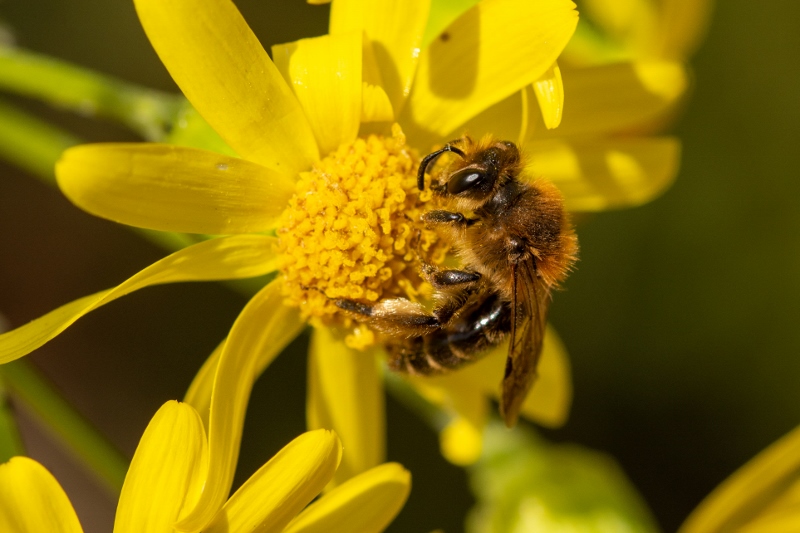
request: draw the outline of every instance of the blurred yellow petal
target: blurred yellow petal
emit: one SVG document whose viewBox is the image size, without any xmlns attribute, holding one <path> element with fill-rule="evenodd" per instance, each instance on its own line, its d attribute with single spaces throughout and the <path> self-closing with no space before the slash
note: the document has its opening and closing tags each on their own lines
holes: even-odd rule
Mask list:
<svg viewBox="0 0 800 533">
<path fill-rule="evenodd" d="M 190 506 L 197 498 L 205 480 L 205 469 L 207 465 L 207 451 L 205 430 L 198 414 L 191 406 L 173 401 L 164 404 L 153 417 L 139 442 L 123 486 L 116 514 L 114 528 L 114 533 L 173 532 L 173 527 L 184 506 Z"/>
<path fill-rule="evenodd" d="M 657 57 L 684 59 L 688 58 L 698 47 L 703 40 L 707 31 L 713 9 L 714 0 L 660 0 L 660 29 L 659 34 L 661 41 L 654 52 Z"/>
<path fill-rule="evenodd" d="M 341 439 L 346 452 L 341 466 L 334 477 L 334 484 L 339 484 L 383 462 L 385 454 L 385 428 L 384 399 L 380 372 L 375 356 L 370 352 L 357 351 L 346 346 L 330 328 L 314 328 L 309 351 L 307 415 L 309 429 L 334 429 Z"/>
<path fill-rule="evenodd" d="M 185 281 L 202 281 L 247 278 L 262 275 L 275 270 L 275 258 L 272 248 L 276 239 L 271 237 L 256 235 L 238 235 L 205 241 L 176 252 L 146 268 L 116 287 L 81 298 L 63 306 L 19 328 L 0 335 L 0 364 L 14 360 L 31 352 L 52 339 L 85 314 L 109 302 L 136 290 L 152 285 Z"/>
<path fill-rule="evenodd" d="M 232 148 L 244 158 L 291 176 L 311 166 L 320 156 L 308 120 L 294 95 L 231 0 L 204 0 L 200 5 L 194 0 L 135 0 L 136 9 L 147 36 L 172 77 L 196 109 Z"/>
<path fill-rule="evenodd" d="M 630 58 L 647 57 L 652 55 L 653 44 L 658 33 L 659 13 L 655 2 L 651 0 L 584 0 L 581 6 L 593 22 L 602 29 L 607 36 L 607 40 L 619 45 L 626 51 L 625 55 Z"/>
<path fill-rule="evenodd" d="M 800 483 L 800 426 L 763 451 L 718 486 L 692 513 L 680 528 L 678 533 L 721 533 L 731 531 L 751 531 L 742 528 L 751 522 L 755 522 L 753 531 L 774 532 L 784 531 L 780 529 L 761 529 L 755 526 L 762 519 L 766 520 L 761 524 L 768 524 L 768 515 L 764 515 L 765 509 L 775 513 L 774 519 L 786 523 L 795 525 L 794 532 L 800 523 L 796 494 Z M 790 491 L 795 493 L 794 506 L 785 508 L 794 512 L 792 517 L 776 512 L 775 503 L 786 496 Z"/>
<path fill-rule="evenodd" d="M 571 211 L 596 211 L 640 205 L 661 194 L 672 182 L 677 175 L 680 155 L 680 145 L 679 140 L 669 137 L 638 139 L 615 139 L 580 142 L 567 142 L 556 140 L 529 141 L 525 146 L 529 159 L 527 170 L 531 176 L 544 176 L 558 186 L 564 196 L 566 208 Z"/>
<path fill-rule="evenodd" d="M 561 126 L 555 131 L 544 136 L 593 135 L 623 131 L 643 126 L 659 118 L 677 103 L 686 92 L 689 82 L 687 70 L 681 63 L 665 61 L 642 61 L 630 63 L 621 63 L 572 70 L 564 72 L 564 83 L 570 99 Z"/>
<path fill-rule="evenodd" d="M 644 26 L 651 30 L 650 35 L 653 35 L 652 29 L 657 15 L 653 0 L 583 0 L 582 7 L 595 23 L 602 27 L 607 33 L 619 40 L 629 40 L 636 31 L 644 31 L 640 28 Z"/>
<path fill-rule="evenodd" d="M 39 463 L 28 457 L 12 457 L 8 462 L 0 465 L 0 531 L 7 533 L 81 533 L 82 529 L 71 503 L 55 478 Z"/>
<path fill-rule="evenodd" d="M 754 521 L 736 529 L 736 533 L 797 533 L 800 529 L 800 511 L 796 508 L 789 510 L 781 514 L 771 515 L 764 517 L 757 517 Z"/>
<path fill-rule="evenodd" d="M 67 149 L 55 166 L 59 185 L 66 196 L 79 207 L 95 215 L 121 223 L 155 230 L 212 234 L 224 234 L 258 232 L 272 228 L 294 192 L 294 181 L 283 174 L 254 163 L 204 150 L 153 143 L 132 143 L 128 144 L 88 144 Z"/>
<path fill-rule="evenodd" d="M 451 463 L 461 466 L 467 466 L 476 462 L 480 457 L 483 446 L 483 423 L 479 426 L 467 418 L 457 416 L 446 426 L 440 431 L 440 449 L 443 456 Z M 478 396 L 473 391 L 473 396 Z"/>
<path fill-rule="evenodd" d="M 353 141 L 357 135 L 361 116 L 362 66 L 362 51 L 361 32 L 351 32 L 335 35 L 329 35 L 301 40 L 272 47 L 275 63 L 283 75 L 290 83 L 309 120 L 321 152 L 326 154 L 334 150 L 341 144 Z"/>
<path fill-rule="evenodd" d="M 570 0 L 490 0 L 479 3 L 459 18 L 421 54 L 419 70 L 404 116 L 409 121 L 438 135 L 443 135 L 453 130 L 480 112 L 535 81 L 551 67 L 574 31 L 579 16 Z"/>
<path fill-rule="evenodd" d="M 351 31 L 363 31 L 373 45 L 375 56 L 382 78 L 383 88 L 388 96 L 395 113 L 399 113 L 409 93 L 416 70 L 423 33 L 425 29 L 431 0 L 378 0 L 369 2 L 365 0 L 337 0 L 331 5 L 330 34 L 335 35 Z"/>
<path fill-rule="evenodd" d="M 262 289 L 249 301 L 232 326 L 218 363 L 211 400 L 209 426 L 209 458 L 208 477 L 201 497 L 189 514 L 183 516 L 177 529 L 194 530 L 202 529 L 222 506 L 229 494 L 238 457 L 245 412 L 258 366 L 268 359 L 264 354 L 274 354 L 273 341 L 285 323 L 280 319 L 272 321 L 273 314 L 283 306 L 283 297 L 280 284 L 273 282 Z"/>
<path fill-rule="evenodd" d="M 521 415 L 526 418 L 546 427 L 560 427 L 565 423 L 568 417 L 572 400 L 572 383 L 571 372 L 568 355 L 561 340 L 553 328 L 548 326 L 538 369 L 538 377 L 530 391 L 521 408 Z"/>
<path fill-rule="evenodd" d="M 533 87 L 546 128 L 551 129 L 557 128 L 561 123 L 564 105 L 564 90 L 560 68 L 558 66 L 556 62 L 549 69 L 533 83 Z"/>
<path fill-rule="evenodd" d="M 319 494 L 332 478 L 342 456 L 342 446 L 334 431 L 318 430 L 305 433 L 292 441 L 244 483 L 230 499 L 208 527 L 202 530 L 206 533 L 232 533 L 279 532 L 312 500 Z"/>
<path fill-rule="evenodd" d="M 411 475 L 402 465 L 395 463 L 387 463 L 371 469 L 349 480 L 326 494 L 308 507 L 290 523 L 283 533 L 378 533 L 384 530 L 404 505 L 411 487 Z"/>
<path fill-rule="evenodd" d="M 263 327 L 272 330 L 272 342 L 258 354 L 254 354 L 257 358 L 254 374 L 256 378 L 260 375 L 278 354 L 301 332 L 306 325 L 300 316 L 297 308 L 284 305 L 275 306 Z M 205 362 L 191 384 L 184 400 L 196 409 L 207 427 L 214 379 L 220 355 L 224 346 L 222 342 Z M 274 280 L 272 284 L 278 284 L 279 280 Z"/>
</svg>

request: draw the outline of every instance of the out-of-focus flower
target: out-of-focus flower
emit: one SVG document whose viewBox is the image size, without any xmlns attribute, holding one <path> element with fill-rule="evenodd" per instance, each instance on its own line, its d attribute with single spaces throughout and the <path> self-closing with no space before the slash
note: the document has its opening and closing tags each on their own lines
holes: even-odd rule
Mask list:
<svg viewBox="0 0 800 533">
<path fill-rule="evenodd" d="M 211 520 L 202 531 L 231 533 L 260 531 L 307 532 L 313 531 L 340 532 L 380 532 L 387 526 L 402 507 L 410 491 L 410 473 L 397 463 L 389 463 L 376 467 L 349 480 L 308 505 L 333 477 L 342 457 L 342 446 L 335 433 L 325 430 L 315 430 L 297 437 L 252 475 L 224 504 L 213 509 Z M 206 482 L 208 449 L 204 426 L 199 415 L 190 405 L 168 401 L 155 415 L 142 436 L 124 483 L 117 509 L 114 532 L 173 532 L 183 514 L 195 505 Z M 16 457 L 0 466 L 0 530 L 7 533 L 82 532 L 76 515 L 66 495 L 53 476 L 37 462 L 25 457 Z"/>
<path fill-rule="evenodd" d="M 486 448 L 481 460 L 469 469 L 471 482 L 477 501 L 467 520 L 467 532 L 472 533 L 502 532 L 507 533 L 543 532 L 584 533 L 618 533 L 622 532 L 657 533 L 658 529 L 648 509 L 622 470 L 610 456 L 572 444 L 551 444 L 529 432 L 521 431 L 511 435 L 497 423 L 487 426 Z"/>
</svg>

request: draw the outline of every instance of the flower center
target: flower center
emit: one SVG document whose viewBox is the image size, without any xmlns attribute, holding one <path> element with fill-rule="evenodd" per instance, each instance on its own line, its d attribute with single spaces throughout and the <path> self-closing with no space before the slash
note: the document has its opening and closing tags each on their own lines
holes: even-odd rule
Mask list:
<svg viewBox="0 0 800 533">
<path fill-rule="evenodd" d="M 416 173 L 419 162 L 412 154 L 398 125 L 393 125 L 391 137 L 372 135 L 341 146 L 318 163 L 310 171 L 301 173 L 294 196 L 282 216 L 278 232 L 280 261 L 287 303 L 301 308 L 304 318 L 317 318 L 329 325 L 336 324 L 355 328 L 345 340 L 350 347 L 363 348 L 375 342 L 375 334 L 363 325 L 358 325 L 335 305 L 335 299 L 352 299 L 367 303 L 390 297 L 406 297 L 416 301 L 430 297 L 431 287 L 420 278 L 420 254 L 430 263 L 441 264 L 449 247 L 432 231 L 424 228 L 420 220 L 421 214 L 431 208 L 431 192 L 417 190 Z"/>
</svg>

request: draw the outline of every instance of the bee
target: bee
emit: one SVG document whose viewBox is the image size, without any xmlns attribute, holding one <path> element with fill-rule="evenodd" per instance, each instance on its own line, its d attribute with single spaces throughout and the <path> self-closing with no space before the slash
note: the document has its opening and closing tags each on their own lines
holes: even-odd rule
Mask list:
<svg viewBox="0 0 800 533">
<path fill-rule="evenodd" d="M 373 304 L 343 299 L 334 301 L 337 306 L 388 336 L 387 347 L 390 369 L 415 375 L 432 375 L 447 372 L 477 359 L 489 348 L 510 338 L 505 370 L 501 383 L 500 407 L 502 416 L 509 427 L 515 425 L 522 404 L 536 377 L 552 290 L 565 279 L 577 258 L 577 239 L 559 191 L 551 182 L 527 177 L 521 152 L 514 143 L 487 137 L 477 143 L 466 136 L 450 142 L 422 159 L 418 172 L 418 188 L 424 191 L 427 168 L 442 154 L 449 152 L 459 157 L 437 177 L 431 179 L 431 190 L 454 210 L 431 210 L 422 215 L 425 224 L 450 241 L 463 266 L 459 269 L 444 269 L 421 260 L 421 274 L 434 288 L 433 311 L 427 311 L 421 304 L 402 298 L 386 299 Z"/>
</svg>

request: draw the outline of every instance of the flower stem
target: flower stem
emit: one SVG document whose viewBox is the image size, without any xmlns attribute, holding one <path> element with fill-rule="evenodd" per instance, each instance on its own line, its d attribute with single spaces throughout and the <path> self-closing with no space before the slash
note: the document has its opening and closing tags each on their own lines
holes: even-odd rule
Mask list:
<svg viewBox="0 0 800 533">
<path fill-rule="evenodd" d="M 424 398 L 409 385 L 405 380 L 395 373 L 390 371 L 385 371 L 383 375 L 385 384 L 388 391 L 397 400 L 411 411 L 418 415 L 420 419 L 437 432 L 441 431 L 450 421 L 450 417 L 441 409 Z"/>
<path fill-rule="evenodd" d="M 0 101 L 0 156 L 32 174 L 50 185 L 56 185 L 54 170 L 55 164 L 65 149 L 81 143 L 80 139 L 69 133 Z M 157 231 L 138 228 L 130 228 L 160 247 L 174 252 L 198 241 L 185 234 Z"/>
<path fill-rule="evenodd" d="M 108 490 L 115 494 L 120 492 L 128 466 L 128 460 L 104 437 L 55 391 L 52 385 L 26 360 L 19 360 L 0 366 L 0 377 L 12 395 L 27 406 L 47 430 L 53 433 L 59 441 L 93 472 Z"/>
<path fill-rule="evenodd" d="M 6 103 L 0 101 L 0 156 L 51 184 L 55 184 L 54 167 L 55 162 L 66 148 L 80 143 L 79 139 L 70 134 L 17 109 Z"/>
<path fill-rule="evenodd" d="M 119 122 L 151 141 L 158 141 L 165 138 L 184 102 L 183 97 L 138 86 L 50 57 L 13 47 L 0 47 L 0 88 L 21 95 L 38 99 L 85 115 L 109 118 Z"/>
<path fill-rule="evenodd" d="M 6 462 L 13 457 L 19 455 L 24 455 L 25 451 L 14 416 L 13 409 L 9 401 L 8 391 L 2 378 L 0 378 L 0 463 Z"/>
</svg>

